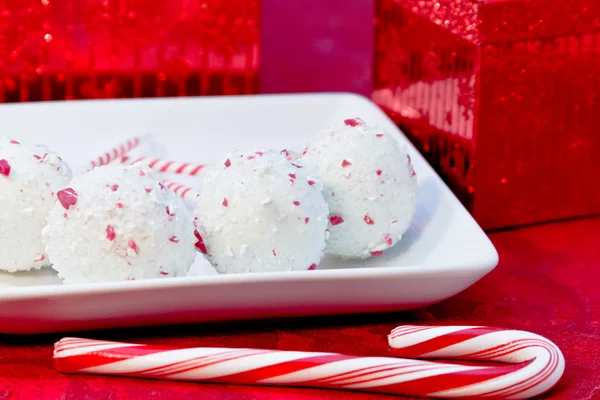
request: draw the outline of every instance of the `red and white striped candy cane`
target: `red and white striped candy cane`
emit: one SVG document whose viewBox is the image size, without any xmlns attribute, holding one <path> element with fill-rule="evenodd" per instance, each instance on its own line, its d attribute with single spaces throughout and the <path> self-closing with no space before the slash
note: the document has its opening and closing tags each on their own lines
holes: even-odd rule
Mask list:
<svg viewBox="0 0 600 400">
<path fill-rule="evenodd" d="M 121 162 L 132 164 L 139 162 L 143 163 L 153 170 L 158 172 L 179 174 L 193 176 L 197 176 L 202 171 L 205 166 L 203 165 L 189 163 L 164 160 L 155 158 L 145 157 L 130 158 L 126 156 L 121 159 Z"/>
<path fill-rule="evenodd" d="M 185 185 L 169 180 L 165 179 L 161 181 L 163 185 L 172 190 L 176 194 L 185 200 L 195 201 L 198 195 L 198 192 L 191 188 Z"/>
<path fill-rule="evenodd" d="M 558 381 L 564 372 L 565 362 L 561 351 L 554 343 L 538 335 L 524 331 L 475 326 L 402 326 L 393 330 L 387 338 L 394 355 L 411 358 L 439 358 L 490 361 L 514 364 L 498 367 L 472 367 L 480 370 L 467 370 L 449 374 L 445 385 L 436 379 L 437 373 L 433 370 L 428 374 L 435 383 L 429 387 L 428 396 L 446 398 L 487 398 L 520 399 L 529 398 L 540 394 L 552 388 Z"/>
<path fill-rule="evenodd" d="M 445 398 L 528 398 L 548 390 L 559 380 L 564 368 L 564 360 L 560 351 L 553 343 L 539 336 L 525 332 L 476 327 L 406 327 L 398 327 L 390 336 L 390 345 L 399 351 L 405 351 L 412 356 L 453 357 L 506 361 L 518 364 L 499 366 L 472 366 L 390 357 L 359 357 L 330 353 L 244 349 L 212 348 L 182 348 L 66 338 L 56 343 L 54 354 L 55 366 L 60 372 L 113 375 L 158 379 L 259 385 L 302 386 Z"/>
<path fill-rule="evenodd" d="M 124 142 L 107 151 L 107 152 L 101 155 L 94 159 L 90 162 L 91 168 L 93 168 L 104 165 L 108 164 L 126 155 L 127 153 L 136 148 L 142 143 L 143 139 L 142 137 L 135 136 L 128 139 Z"/>
</svg>

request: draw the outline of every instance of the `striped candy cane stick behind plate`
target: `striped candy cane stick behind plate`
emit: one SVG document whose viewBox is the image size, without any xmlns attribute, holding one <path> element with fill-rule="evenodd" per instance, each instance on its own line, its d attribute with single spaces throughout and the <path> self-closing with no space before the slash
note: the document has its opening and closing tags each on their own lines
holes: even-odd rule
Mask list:
<svg viewBox="0 0 600 400">
<path fill-rule="evenodd" d="M 196 164 L 185 162 L 172 161 L 148 157 L 130 157 L 126 155 L 119 160 L 123 163 L 132 164 L 139 162 L 143 163 L 153 170 L 158 172 L 179 174 L 193 176 L 199 175 L 205 166 L 200 164 Z"/>
<path fill-rule="evenodd" d="M 525 398 L 539 394 L 553 386 L 561 376 L 564 365 L 562 355 L 554 344 L 536 335 L 519 331 L 502 331 L 489 328 L 449 327 L 442 332 L 454 334 L 456 343 L 462 342 L 462 351 L 452 350 L 458 358 L 485 353 L 498 346 L 507 348 L 502 353 L 509 352 L 513 342 L 525 340 L 519 347 L 541 348 L 524 355 L 523 350 L 515 349 L 513 358 L 504 354 L 494 359 L 521 362 L 515 365 L 493 366 L 469 366 L 391 357 L 359 357 L 330 353 L 245 349 L 209 348 L 179 348 L 66 338 L 56 343 L 54 354 L 55 366 L 60 372 L 114 375 L 159 379 L 258 385 L 303 386 L 446 398 Z M 421 356 L 418 346 L 441 336 L 428 326 L 419 332 L 416 327 L 400 327 L 390 335 L 390 343 L 397 348 L 402 348 Z M 499 344 L 497 339 L 486 335 L 497 332 L 506 332 L 505 341 Z M 460 331 L 464 331 L 463 340 L 458 340 Z"/>
<path fill-rule="evenodd" d="M 146 164 L 150 168 L 158 172 L 179 174 L 181 175 L 196 176 L 200 175 L 206 167 L 206 165 L 187 162 L 174 161 L 170 160 L 166 160 L 159 158 L 135 155 L 130 153 L 120 157 L 119 162 L 126 164 L 133 164 L 139 162 Z M 284 154 L 289 161 L 297 160 L 301 153 L 294 150 L 283 149 L 280 154 Z M 261 152 L 257 152 L 257 154 L 262 154 Z"/>
<path fill-rule="evenodd" d="M 198 195 L 198 192 L 190 187 L 167 179 L 161 180 L 162 184 L 179 196 L 185 200 L 195 201 Z"/>
<path fill-rule="evenodd" d="M 148 140 L 148 134 L 143 136 L 134 136 L 119 144 L 114 147 L 103 154 L 97 157 L 90 162 L 90 168 L 93 168 L 111 163 L 118 159 L 120 159 L 128 153 L 137 148 L 142 143 Z"/>
</svg>

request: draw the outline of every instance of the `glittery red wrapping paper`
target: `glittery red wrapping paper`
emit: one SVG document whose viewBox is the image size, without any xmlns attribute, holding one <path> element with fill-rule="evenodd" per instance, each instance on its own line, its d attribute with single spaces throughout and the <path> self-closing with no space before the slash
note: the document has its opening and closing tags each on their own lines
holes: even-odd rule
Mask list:
<svg viewBox="0 0 600 400">
<path fill-rule="evenodd" d="M 600 2 L 593 0 L 482 1 L 468 0 L 426 1 L 408 0 L 377 0 L 375 75 L 373 99 L 385 109 L 406 132 L 466 205 L 484 228 L 492 229 L 600 213 L 600 190 L 594 179 L 600 172 L 600 164 L 595 159 L 600 151 L 600 137 L 597 133 L 600 118 Z"/>
<path fill-rule="evenodd" d="M 142 0 L 2 0 L 0 4 L 0 102 L 101 98 L 235 94 L 257 93 L 260 0 L 174 0 L 164 1 Z"/>
<path fill-rule="evenodd" d="M 600 277 L 597 261 L 600 239 L 600 218 L 566 222 L 493 234 L 491 238 L 500 253 L 500 264 L 493 272 L 469 289 L 448 301 L 419 310 L 392 314 L 301 319 L 289 321 L 267 321 L 137 329 L 133 330 L 79 333 L 81 337 L 187 346 L 253 347 L 274 349 L 330 351 L 361 355 L 387 355 L 386 335 L 396 325 L 406 323 L 489 325 L 527 330 L 541 334 L 552 340 L 563 350 L 566 360 L 566 373 L 557 388 L 542 398 L 582 400 L 600 399 L 600 293 L 597 288 Z M 162 399 L 172 400 L 193 398 L 214 399 L 280 399 L 297 400 L 334 398 L 339 399 L 393 399 L 388 396 L 311 389 L 277 388 L 169 382 L 110 377 L 61 375 L 52 369 L 52 344 L 61 335 L 39 336 L 0 336 L 0 400 L 35 399 L 85 399 L 89 400 Z"/>
</svg>

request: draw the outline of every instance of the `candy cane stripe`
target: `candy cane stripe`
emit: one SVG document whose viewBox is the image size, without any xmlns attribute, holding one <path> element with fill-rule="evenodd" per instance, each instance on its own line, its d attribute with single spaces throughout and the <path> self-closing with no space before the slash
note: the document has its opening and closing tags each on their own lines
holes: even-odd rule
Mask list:
<svg viewBox="0 0 600 400">
<path fill-rule="evenodd" d="M 172 161 L 167 161 L 166 163 L 159 168 L 157 169 L 161 172 L 166 172 L 168 171 L 170 166 L 174 164 L 174 162 Z"/>
<path fill-rule="evenodd" d="M 182 198 L 186 200 L 195 201 L 198 195 L 198 192 L 189 187 L 179 183 L 165 179 L 161 181 L 164 186 L 169 189 Z"/>
<path fill-rule="evenodd" d="M 232 351 L 223 351 L 225 352 L 220 352 L 210 355 L 204 355 L 181 361 L 178 361 L 173 363 L 138 371 L 136 373 L 155 376 L 156 375 L 168 374 L 174 372 L 184 369 L 192 365 L 200 365 L 203 363 L 207 364 L 215 361 L 226 359 L 237 352 Z"/>
<path fill-rule="evenodd" d="M 508 355 L 513 354 L 518 351 L 530 348 L 544 342 L 532 340 L 517 340 L 517 341 L 507 344 L 502 345 L 495 347 L 489 351 L 485 352 L 479 352 L 472 354 L 467 354 L 460 357 L 462 358 L 476 360 L 488 360 L 492 361 L 499 360 Z"/>
<path fill-rule="evenodd" d="M 520 383 L 516 383 L 508 387 L 491 392 L 486 392 L 486 395 L 503 396 L 511 396 L 522 393 L 534 387 L 545 380 L 554 373 L 559 365 L 559 358 L 558 353 L 551 348 L 547 348 L 551 356 L 550 362 L 540 371 L 529 378 Z"/>
<path fill-rule="evenodd" d="M 98 365 L 84 370 L 88 373 L 107 373 L 107 371 L 118 371 L 119 374 L 138 374 L 143 375 L 144 371 L 151 369 L 163 367 L 168 367 L 180 362 L 188 360 L 192 358 L 200 357 L 215 356 L 227 350 L 228 349 L 216 348 L 194 349 L 176 349 L 170 348 L 157 351 L 151 346 L 144 346 L 139 356 L 126 357 L 129 353 L 129 349 L 122 353 L 121 349 L 115 349 L 116 362 Z"/>
<path fill-rule="evenodd" d="M 112 345 L 112 343 L 110 342 L 103 342 L 99 341 L 96 343 L 89 343 L 89 341 L 85 339 L 80 340 L 82 341 L 72 342 L 68 342 L 64 344 L 59 347 L 57 346 L 55 350 L 55 354 L 59 354 L 61 352 L 72 349 L 81 349 L 87 347 L 102 345 L 102 344 L 107 345 Z"/>
<path fill-rule="evenodd" d="M 487 387 L 471 388 L 464 388 L 465 390 L 470 389 L 472 390 L 477 389 L 480 394 L 488 396 L 499 397 L 505 398 L 524 391 L 531 387 L 535 386 L 540 382 L 548 378 L 554 371 L 556 367 L 554 359 L 551 359 L 549 364 L 543 366 L 541 370 L 537 371 L 539 368 L 539 362 L 537 366 L 534 361 L 529 363 L 533 364 L 523 369 L 523 373 L 529 373 L 530 377 L 525 379 L 521 382 L 506 385 L 505 379 L 500 378 L 495 382 L 491 382 Z"/>
<path fill-rule="evenodd" d="M 467 393 L 480 396 L 489 395 L 493 397 L 493 393 L 507 388 L 513 386 L 511 382 L 512 378 L 515 374 L 527 373 L 536 370 L 537 366 L 531 360 L 524 363 L 512 365 L 509 367 L 515 367 L 511 372 L 510 368 L 506 370 L 507 374 L 503 374 L 495 376 L 490 375 L 487 380 L 479 379 L 475 380 L 468 385 L 460 387 L 455 386 L 441 389 L 431 394 L 442 397 L 463 397 Z M 491 369 L 495 367 L 487 367 Z"/>
<path fill-rule="evenodd" d="M 403 362 L 391 358 L 371 357 L 366 357 L 362 358 L 360 367 L 356 366 L 355 357 L 345 356 L 337 359 L 333 359 L 332 362 L 324 363 L 320 365 L 315 365 L 296 371 L 267 378 L 262 379 L 260 383 L 275 384 L 306 383 L 307 384 L 318 382 L 329 387 L 330 382 L 326 382 L 325 378 L 339 376 L 343 374 L 351 374 L 360 373 L 367 368 L 378 367 L 383 369 L 388 367 L 397 366 Z"/>
<path fill-rule="evenodd" d="M 408 334 L 426 330 L 430 328 L 430 327 L 409 326 L 407 327 L 402 327 L 405 329 L 401 329 L 397 328 L 393 330 L 390 336 L 394 338 L 400 337 Z"/>
<path fill-rule="evenodd" d="M 60 349 L 64 347 L 65 346 L 70 346 L 74 344 L 90 344 L 89 339 L 88 339 L 87 339 L 65 338 L 55 345 L 55 352 L 60 351 Z M 104 342 L 99 340 L 94 340 L 95 343 L 99 343 Z"/>
<path fill-rule="evenodd" d="M 498 330 L 494 328 L 482 327 L 476 327 L 447 333 L 413 345 L 405 347 L 397 351 L 400 356 L 407 357 L 411 357 L 420 355 L 430 357 L 436 357 L 436 351 L 447 348 L 458 343 L 461 343 L 468 339 L 493 332 L 497 332 Z M 448 352 L 444 352 L 444 354 L 448 354 Z"/>
<path fill-rule="evenodd" d="M 448 365 L 444 366 L 435 366 L 431 367 L 427 366 L 410 371 L 405 371 L 389 376 L 381 377 L 381 378 L 355 384 L 346 385 L 345 388 L 352 389 L 370 389 L 388 387 L 394 387 L 393 391 L 397 391 L 400 387 L 404 392 L 406 387 L 410 387 L 416 390 L 410 382 L 427 379 L 431 379 L 433 382 L 444 381 L 446 375 L 453 377 L 465 371 L 469 371 L 467 367 L 456 365 Z M 431 386 L 419 390 L 428 392 L 415 392 L 415 394 L 421 396 L 431 391 Z"/>
<path fill-rule="evenodd" d="M 198 174 L 204 167 L 203 165 L 197 165 L 190 171 L 190 175 L 194 176 Z"/>
<path fill-rule="evenodd" d="M 188 163 L 182 163 L 175 171 L 175 173 L 180 174 L 182 174 L 185 169 L 191 165 Z"/>
<path fill-rule="evenodd" d="M 359 379 L 352 379 L 347 381 L 339 382 L 342 387 L 349 388 L 366 388 L 370 387 L 391 385 L 400 382 L 417 379 L 425 373 L 428 375 L 434 371 L 439 372 L 439 375 L 446 373 L 450 370 L 460 370 L 462 367 L 451 365 L 434 365 L 432 366 L 420 364 L 422 365 L 403 368 L 401 367 L 394 370 L 370 374 Z"/>
<path fill-rule="evenodd" d="M 55 345 L 55 365 L 58 370 L 69 373 L 90 373 L 175 380 L 203 381 L 244 384 L 306 386 L 445 398 L 481 399 L 502 398 L 526 398 L 535 396 L 553 387 L 564 372 L 564 359 L 559 349 L 547 339 L 527 332 L 481 327 L 419 327 L 409 326 L 396 328 L 389 335 L 390 347 L 398 354 L 408 354 L 414 358 L 433 357 L 437 358 L 480 359 L 509 362 L 501 366 L 477 366 L 388 357 L 359 357 L 330 353 L 243 349 L 224 349 L 206 348 L 176 349 L 162 346 L 134 345 L 77 339 L 64 339 Z"/>
<path fill-rule="evenodd" d="M 217 381 L 233 383 L 244 383 L 249 381 L 266 383 L 270 379 L 274 379 L 296 373 L 312 367 L 321 363 L 332 363 L 349 358 L 349 356 L 334 354 L 323 354 L 313 356 L 303 352 L 301 357 L 274 365 L 270 365 L 241 373 L 223 376 L 221 379 L 217 379 Z"/>
<path fill-rule="evenodd" d="M 180 365 L 174 366 L 168 369 L 153 373 L 152 372 L 152 377 L 166 377 L 199 369 L 205 367 L 215 365 L 222 362 L 236 360 L 253 355 L 268 353 L 264 350 L 260 351 L 250 351 L 241 355 L 239 352 L 230 352 L 222 354 L 217 357 L 210 358 L 208 357 L 199 357 L 188 363 L 181 363 Z"/>
<path fill-rule="evenodd" d="M 82 354 L 86 354 L 91 351 L 108 350 L 112 350 L 113 348 L 126 347 L 143 347 L 139 344 L 120 343 L 105 341 L 91 341 L 88 339 L 81 339 L 76 346 L 71 346 L 72 342 L 68 342 L 65 344 L 61 344 L 60 348 L 55 347 L 54 356 L 56 358 L 64 358 L 76 356 Z M 94 348 L 95 345 L 98 349 Z"/>
<path fill-rule="evenodd" d="M 139 146 L 142 141 L 139 137 L 131 138 L 107 151 L 102 155 L 93 159 L 89 165 L 92 168 L 108 164 L 112 162 L 125 156 L 129 152 L 135 148 Z"/>
<path fill-rule="evenodd" d="M 211 380 L 231 375 L 239 374 L 262 368 L 266 371 L 270 371 L 271 374 L 279 374 L 279 365 L 288 360 L 295 361 L 306 357 L 306 353 L 302 352 L 280 352 L 272 351 L 267 353 L 244 358 L 241 362 L 235 361 L 226 361 L 218 365 L 212 365 L 196 372 L 203 374 L 203 380 Z M 170 378 L 175 379 L 194 380 L 194 372 L 190 371 L 182 374 L 171 375 Z M 232 383 L 244 383 L 242 381 Z"/>
<path fill-rule="evenodd" d="M 515 371 L 514 366 L 502 366 L 500 367 L 488 367 L 476 370 L 465 369 L 452 371 L 445 371 L 446 373 L 435 375 L 422 373 L 426 376 L 415 379 L 397 383 L 391 385 L 386 389 L 382 388 L 381 392 L 386 392 L 391 389 L 395 392 L 408 393 L 419 396 L 444 397 L 448 397 L 452 398 L 454 396 L 446 396 L 443 391 L 457 387 L 468 387 L 474 384 L 480 384 L 508 373 L 512 373 Z"/>
<path fill-rule="evenodd" d="M 369 374 L 390 371 L 399 369 L 404 368 L 408 368 L 417 366 L 422 363 L 404 364 L 396 363 L 388 365 L 380 366 L 375 366 L 363 368 L 350 372 L 338 374 L 331 377 L 327 378 L 316 379 L 311 382 L 316 383 L 325 383 L 332 384 L 349 383 L 349 380 L 357 378 L 361 378 Z"/>
<path fill-rule="evenodd" d="M 99 345 L 95 347 L 92 346 L 85 348 L 66 350 L 62 354 L 54 356 L 55 366 L 60 370 L 82 370 L 89 367 L 94 367 L 98 365 L 102 365 L 115 362 L 116 358 L 108 360 L 97 352 L 106 351 L 113 351 L 120 348 L 128 349 L 132 349 L 130 356 L 134 356 L 140 353 L 134 350 L 144 347 L 143 346 L 131 344 L 122 344 L 114 345 Z"/>
<path fill-rule="evenodd" d="M 136 375 L 142 375 L 153 378 L 166 377 L 178 372 L 182 372 L 232 359 L 238 358 L 245 355 L 241 355 L 236 351 L 227 351 L 223 352 L 219 352 L 211 355 L 202 355 L 189 359 L 187 359 L 162 366 L 157 367 L 144 370 L 132 371 L 131 374 Z"/>
<path fill-rule="evenodd" d="M 476 326 L 429 326 L 425 327 L 419 327 L 424 329 L 417 331 L 413 334 L 410 332 L 401 336 L 397 342 L 402 342 L 402 348 L 405 348 L 415 344 L 419 344 L 428 340 L 436 338 L 443 335 L 450 334 L 457 331 L 464 331 L 464 330 L 480 328 Z M 390 336 L 393 338 L 393 335 Z"/>
<path fill-rule="evenodd" d="M 195 176 L 199 174 L 204 167 L 204 165 L 193 164 L 186 162 L 180 162 L 144 157 L 140 157 L 131 162 L 124 158 L 120 161 L 132 164 L 139 162 L 146 164 L 150 168 L 158 172 L 179 174 L 184 175 Z"/>
</svg>

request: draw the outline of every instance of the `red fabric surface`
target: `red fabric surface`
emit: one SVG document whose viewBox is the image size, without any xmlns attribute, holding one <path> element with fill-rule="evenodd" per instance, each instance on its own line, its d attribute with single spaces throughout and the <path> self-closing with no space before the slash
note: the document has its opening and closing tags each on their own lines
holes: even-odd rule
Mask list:
<svg viewBox="0 0 600 400">
<path fill-rule="evenodd" d="M 527 330 L 544 335 L 555 342 L 563 350 L 567 363 L 565 375 L 557 387 L 542 398 L 589 400 L 600 398 L 600 361 L 598 355 L 600 348 L 600 293 L 598 289 L 600 273 L 596 263 L 600 247 L 600 219 L 587 219 L 496 233 L 491 236 L 500 254 L 500 264 L 496 270 L 465 292 L 445 302 L 415 311 L 378 315 L 351 316 L 211 325 L 200 325 L 83 333 L 77 335 L 92 338 L 189 346 L 252 347 L 297 350 L 331 351 L 361 355 L 387 355 L 386 336 L 393 327 L 406 323 L 490 325 Z M 311 389 L 275 388 L 170 382 L 94 376 L 65 376 L 52 369 L 52 345 L 61 335 L 39 336 L 0 336 L 0 399 L 165 399 L 172 400 L 193 398 L 214 399 L 319 399 L 333 397 L 337 399 L 384 399 L 390 396 Z"/>
</svg>

